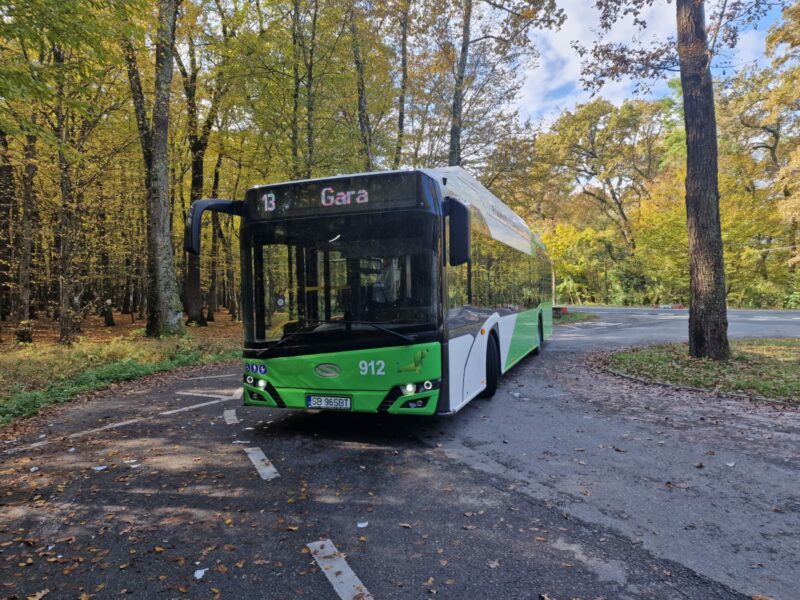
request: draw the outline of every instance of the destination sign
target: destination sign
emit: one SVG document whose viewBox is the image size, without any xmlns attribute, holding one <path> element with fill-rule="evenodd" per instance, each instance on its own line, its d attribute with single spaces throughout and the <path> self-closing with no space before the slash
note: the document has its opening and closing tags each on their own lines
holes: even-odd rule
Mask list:
<svg viewBox="0 0 800 600">
<path fill-rule="evenodd" d="M 343 177 L 321 180 L 256 187 L 249 190 L 247 194 L 247 201 L 250 217 L 269 218 L 370 210 L 378 209 L 413 208 L 426 205 L 419 189 L 421 174 L 414 172 Z"/>
</svg>

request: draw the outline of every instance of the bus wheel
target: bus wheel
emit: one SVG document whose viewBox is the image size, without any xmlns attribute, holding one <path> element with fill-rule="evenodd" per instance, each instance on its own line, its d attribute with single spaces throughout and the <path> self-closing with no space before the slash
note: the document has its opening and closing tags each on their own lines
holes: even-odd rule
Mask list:
<svg viewBox="0 0 800 600">
<path fill-rule="evenodd" d="M 543 348 L 544 339 L 543 330 L 543 325 L 541 317 L 537 321 L 537 345 L 533 352 L 534 355 L 539 355 Z"/>
<path fill-rule="evenodd" d="M 500 374 L 500 360 L 498 344 L 494 335 L 491 335 L 488 341 L 486 357 L 486 387 L 480 397 L 489 399 L 493 397 L 496 391 Z"/>
</svg>

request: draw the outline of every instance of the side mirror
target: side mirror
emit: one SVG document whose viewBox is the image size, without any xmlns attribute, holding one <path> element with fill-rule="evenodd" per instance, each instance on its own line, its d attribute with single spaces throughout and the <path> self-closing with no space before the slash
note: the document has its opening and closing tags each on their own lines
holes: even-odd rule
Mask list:
<svg viewBox="0 0 800 600">
<path fill-rule="evenodd" d="M 449 265 L 456 266 L 469 262 L 470 252 L 470 214 L 469 207 L 453 198 L 448 197 L 445 199 L 446 205 L 446 213 L 449 217 Z"/>
<path fill-rule="evenodd" d="M 193 202 L 189 209 L 184 231 L 184 250 L 195 255 L 199 255 L 200 251 L 200 237 L 202 216 L 204 211 L 209 210 L 239 216 L 241 216 L 244 203 L 240 201 L 223 200 L 215 199 L 205 199 Z"/>
</svg>

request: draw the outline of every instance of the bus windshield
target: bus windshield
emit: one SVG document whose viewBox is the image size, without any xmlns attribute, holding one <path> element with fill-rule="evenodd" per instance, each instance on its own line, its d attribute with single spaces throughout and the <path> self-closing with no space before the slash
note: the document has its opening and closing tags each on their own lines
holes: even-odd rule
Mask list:
<svg viewBox="0 0 800 600">
<path fill-rule="evenodd" d="M 243 288 L 249 296 L 244 299 L 245 340 L 255 347 L 270 346 L 269 342 L 308 343 L 320 336 L 348 339 L 351 335 L 365 336 L 401 337 L 414 332 L 435 329 L 438 321 L 436 216 L 422 211 L 404 210 L 400 211 L 287 219 L 246 225 L 243 231 Z"/>
</svg>

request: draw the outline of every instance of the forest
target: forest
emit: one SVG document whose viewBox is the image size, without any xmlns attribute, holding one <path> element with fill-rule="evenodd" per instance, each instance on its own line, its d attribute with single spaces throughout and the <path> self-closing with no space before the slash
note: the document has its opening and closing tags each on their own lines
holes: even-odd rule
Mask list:
<svg viewBox="0 0 800 600">
<path fill-rule="evenodd" d="M 238 230 L 234 218 L 214 215 L 204 227 L 203 253 L 199 258 L 183 253 L 183 225 L 191 201 L 206 197 L 240 199 L 249 187 L 259 184 L 352 172 L 461 164 L 522 215 L 541 236 L 554 263 L 558 302 L 651 305 L 689 302 L 689 260 L 685 204 L 686 144 L 681 86 L 674 80 L 666 97 L 640 96 L 616 105 L 599 96 L 551 119 L 523 120 L 518 103 L 524 73 L 540 59 L 530 32 L 558 28 L 568 17 L 553 0 L 503 2 L 435 0 L 394 0 L 373 3 L 338 0 L 30 0 L 0 4 L 0 315 L 4 334 L 30 341 L 30 320 L 58 321 L 61 341 L 75 339 L 87 314 L 143 321 L 154 303 L 153 284 L 171 289 L 173 314 L 195 326 L 215 319 L 237 319 L 239 302 Z M 800 308 L 800 255 L 797 250 L 800 215 L 800 3 L 794 2 L 768 32 L 765 66 L 746 66 L 715 78 L 719 163 L 719 199 L 728 306 Z M 162 227 L 172 247 L 156 247 L 148 232 Z M 151 210 L 155 188 L 163 191 L 165 211 Z M 165 260 L 154 267 L 154 252 Z"/>
</svg>

